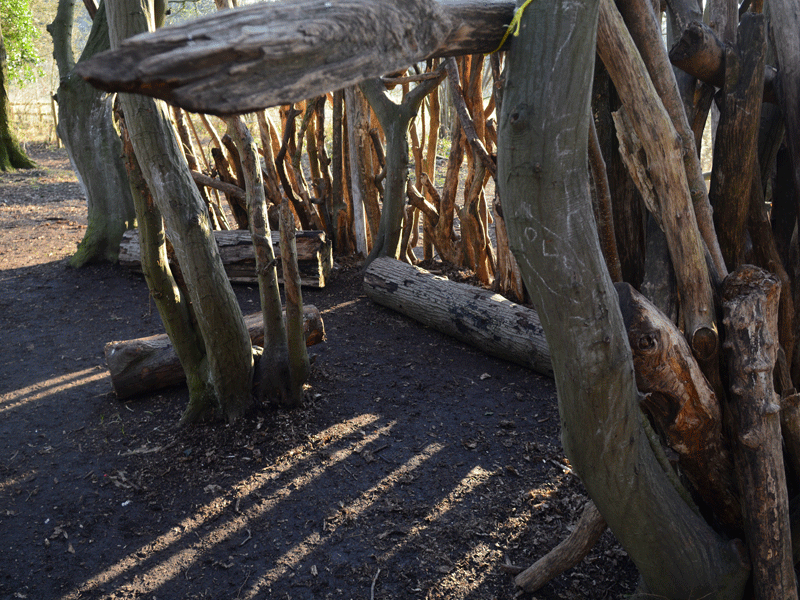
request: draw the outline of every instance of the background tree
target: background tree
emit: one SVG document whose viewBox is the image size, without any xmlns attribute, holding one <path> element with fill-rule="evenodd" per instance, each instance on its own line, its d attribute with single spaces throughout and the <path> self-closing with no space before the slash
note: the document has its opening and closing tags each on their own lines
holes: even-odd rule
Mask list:
<svg viewBox="0 0 800 600">
<path fill-rule="evenodd" d="M 30 81 L 42 75 L 40 55 L 38 55 L 37 44 L 40 34 L 33 20 L 31 9 L 27 0 L 0 0 L 0 24 L 5 42 L 9 74 L 12 81 Z"/>
<path fill-rule="evenodd" d="M 28 3 L 24 0 L 1 0 L 0 5 L 0 170 L 5 171 L 18 168 L 33 168 L 35 165 L 26 155 L 12 130 L 10 122 L 10 103 L 7 90 L 11 80 L 31 78 L 35 75 L 38 62 L 34 42 L 38 34 L 32 20 Z"/>
<path fill-rule="evenodd" d="M 129 183 L 122 158 L 122 145 L 113 121 L 113 107 L 115 95 L 102 92 L 89 85 L 74 72 L 75 63 L 72 45 L 75 0 L 59 0 L 58 9 L 55 19 L 47 28 L 53 39 L 53 53 L 59 72 L 60 82 L 56 95 L 58 103 L 58 133 L 65 146 L 86 196 L 88 207 L 88 226 L 77 251 L 69 261 L 72 266 L 79 267 L 91 262 L 103 261 L 116 262 L 123 233 L 134 225 L 135 211 Z M 79 62 L 109 48 L 105 3 L 101 3 L 93 19 L 92 28 Z"/>
</svg>

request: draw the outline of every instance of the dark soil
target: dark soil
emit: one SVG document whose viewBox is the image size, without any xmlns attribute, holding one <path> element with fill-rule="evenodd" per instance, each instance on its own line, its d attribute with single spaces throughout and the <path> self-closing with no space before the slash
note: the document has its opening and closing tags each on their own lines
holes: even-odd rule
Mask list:
<svg viewBox="0 0 800 600">
<path fill-rule="evenodd" d="M 143 279 L 111 264 L 73 270 L 65 262 L 86 230 L 86 204 L 63 150 L 29 148 L 40 169 L 0 175 L 0 508 L 0 599 L 159 598 L 389 599 L 394 598 L 513 598 L 518 592 L 503 563 L 528 566 L 569 534 L 587 498 L 562 454 L 554 382 L 522 368 L 488 357 L 373 303 L 362 293 L 358 267 L 341 267 L 328 288 L 304 291 L 306 301 L 322 310 L 328 341 L 310 349 L 315 361 L 304 408 L 292 412 L 264 406 L 233 426 L 218 424 L 179 429 L 176 424 L 188 400 L 185 389 L 173 389 L 124 402 L 115 399 L 103 357 L 104 343 L 161 333 L 162 325 Z M 608 531 L 586 560 L 526 598 L 619 599 L 633 592 L 637 574 Z M 257 312 L 258 290 L 236 287 L 244 312 Z"/>
</svg>

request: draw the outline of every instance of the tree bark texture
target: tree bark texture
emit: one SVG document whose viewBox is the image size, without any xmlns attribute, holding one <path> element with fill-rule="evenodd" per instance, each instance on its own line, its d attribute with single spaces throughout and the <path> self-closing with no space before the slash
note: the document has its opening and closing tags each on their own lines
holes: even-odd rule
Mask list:
<svg viewBox="0 0 800 600">
<path fill-rule="evenodd" d="M 664 315 L 628 284 L 616 284 L 621 309 L 633 355 L 638 390 L 644 394 L 641 404 L 668 445 L 678 456 L 681 469 L 705 503 L 712 508 L 722 522 L 731 527 L 741 527 L 741 506 L 735 483 L 733 460 L 730 447 L 723 435 L 722 415 L 719 401 L 704 377 L 680 331 Z"/>
<path fill-rule="evenodd" d="M 586 161 L 598 2 L 529 3 L 521 19 L 520 35 L 512 39 L 499 127 L 498 150 L 498 178 L 509 237 L 534 305 L 538 308 L 552 357 L 562 423 L 562 439 L 565 451 L 611 530 L 639 568 L 648 592 L 669 598 L 741 598 L 748 573 L 736 549 L 687 506 L 658 463 L 641 426 L 632 357 L 616 294 L 605 267 L 592 214 Z M 672 135 L 676 155 L 671 158 L 683 170 L 679 141 Z M 689 205 L 680 215 L 692 213 Z"/>
<path fill-rule="evenodd" d="M 304 315 L 300 274 L 298 270 L 297 249 L 295 239 L 295 227 L 294 218 L 289 207 L 288 200 L 284 200 L 281 205 L 280 218 L 280 245 L 284 276 L 284 289 L 286 300 L 286 333 L 289 373 L 289 396 L 286 403 L 293 407 L 299 406 L 303 397 L 303 387 L 306 383 L 310 374 L 310 364 L 304 341 L 303 322 Z"/>
<path fill-rule="evenodd" d="M 194 323 L 194 318 L 188 298 L 177 283 L 168 259 L 166 237 L 162 215 L 156 206 L 132 147 L 124 119 L 121 119 L 121 126 L 125 160 L 139 226 L 136 247 L 141 256 L 141 268 L 147 282 L 148 288 L 158 310 L 168 338 L 174 340 L 174 346 L 170 345 L 173 355 L 179 362 L 180 374 L 187 383 L 190 396 L 189 405 L 198 412 L 213 411 L 213 392 L 210 388 L 207 373 L 206 350 L 200 333 Z M 112 384 L 114 379 L 112 370 Z"/>
<path fill-rule="evenodd" d="M 285 406 L 295 406 L 291 382 L 285 320 L 282 313 L 275 254 L 273 247 L 267 209 L 263 178 L 254 141 L 242 117 L 228 117 L 226 121 L 239 158 L 237 162 L 240 172 L 238 178 L 245 183 L 247 202 L 247 212 L 252 245 L 254 253 L 265 340 L 264 347 L 258 366 L 260 376 L 258 393 L 259 401 L 276 398 Z M 287 264 L 286 257 L 282 257 L 285 271 Z"/>
<path fill-rule="evenodd" d="M 162 334 L 137 339 L 109 342 L 103 348 L 112 383 L 117 398 L 122 399 L 156 391 L 163 388 L 184 383 L 186 379 L 183 369 L 168 335 Z M 325 341 L 324 323 L 318 309 L 312 305 L 306 305 L 303 310 L 303 329 L 305 344 L 310 347 Z M 245 321 L 252 345 L 263 346 L 264 342 L 263 318 L 260 313 L 245 316 Z"/>
<path fill-rule="evenodd" d="M 752 563 L 755 597 L 759 599 L 797 599 L 795 575 L 793 567 L 788 499 L 782 449 L 780 417 L 780 401 L 773 388 L 773 372 L 778 348 L 777 321 L 780 285 L 776 277 L 758 268 L 744 265 L 729 276 L 723 284 L 724 323 L 727 335 L 725 345 L 730 376 L 730 404 L 734 433 L 734 456 L 739 487 L 742 491 L 746 538 Z"/>
<path fill-rule="evenodd" d="M 700 235 L 684 166 L 684 149 L 679 135 L 656 90 L 622 19 L 612 2 L 601 1 L 597 38 L 598 53 L 609 72 L 630 120 L 646 154 L 649 178 L 652 182 L 656 205 L 649 207 L 666 235 L 673 265 L 675 269 L 683 314 L 685 334 L 693 351 L 698 357 L 706 360 L 716 355 L 718 347 L 710 275 L 706 264 L 703 240 Z"/>
<path fill-rule="evenodd" d="M 251 345 L 238 303 L 226 275 L 209 227 L 207 212 L 183 157 L 164 104 L 145 97 L 125 94 L 120 98 L 134 149 L 148 185 L 162 214 L 184 277 L 207 352 L 210 383 L 213 389 L 218 412 L 231 422 L 241 415 L 252 402 L 250 391 L 253 361 Z M 108 3 L 108 21 L 112 48 L 132 34 L 147 30 L 152 21 L 147 9 L 134 0 Z"/>
<path fill-rule="evenodd" d="M 95 89 L 76 74 L 72 46 L 72 8 L 69 2 L 60 1 L 56 19 L 47 27 L 53 39 L 55 57 L 60 77 L 59 87 L 56 93 L 58 105 L 58 134 L 63 143 L 87 199 L 88 215 L 88 226 L 76 253 L 70 258 L 70 264 L 75 267 L 98 261 L 116 262 L 121 239 L 125 231 L 134 226 L 135 211 L 127 175 L 122 156 L 122 144 L 113 122 L 113 110 L 114 96 Z M 85 61 L 98 52 L 109 49 L 109 42 L 105 6 L 104 2 L 99 9 L 80 60 Z"/>
<path fill-rule="evenodd" d="M 402 262 L 388 258 L 379 258 L 374 260 L 365 273 L 364 288 L 368 296 L 374 301 L 411 317 L 424 324 L 500 358 L 522 365 L 544 375 L 552 376 L 550 356 L 536 312 L 512 302 L 499 295 L 470 285 L 453 282 Z"/>
<path fill-rule="evenodd" d="M 234 283 L 257 283 L 257 274 L 254 252 L 250 232 L 237 230 L 221 231 L 216 230 L 211 233 L 216 242 L 223 265 L 230 281 Z M 323 231 L 307 231 L 297 233 L 298 262 L 302 284 L 311 287 L 325 287 L 329 279 L 333 264 L 331 244 Z M 130 230 L 124 234 L 120 247 L 119 256 L 120 265 L 133 269 L 139 269 L 141 258 L 138 241 L 139 235 L 137 230 Z M 279 281 L 282 276 L 282 267 L 280 263 L 279 232 L 271 232 L 271 240 L 277 262 Z M 174 256 L 169 258 L 175 268 L 180 269 L 180 265 L 173 261 Z"/>
<path fill-rule="evenodd" d="M 763 14 L 746 13 L 741 20 L 735 45 L 727 46 L 725 52 L 725 81 L 720 108 L 720 120 L 716 131 L 713 166 L 709 196 L 714 210 L 714 222 L 723 256 L 729 270 L 733 270 L 742 263 L 747 242 L 745 234 L 750 204 L 751 179 L 757 174 L 758 129 L 760 122 L 766 47 L 766 22 Z"/>
<path fill-rule="evenodd" d="M 714 229 L 711 209 L 696 147 L 696 141 L 677 85 L 677 81 L 663 42 L 660 17 L 657 21 L 653 11 L 654 4 L 646 0 L 625 0 L 620 3 L 620 11 L 642 58 L 655 88 L 679 138 L 682 149 L 683 163 L 696 222 L 715 272 L 715 277 L 719 280 L 727 274 Z"/>
<path fill-rule="evenodd" d="M 352 217 L 355 241 L 355 252 L 365 257 L 369 254 L 369 246 L 367 236 L 368 225 L 366 211 L 367 201 L 366 162 L 367 140 L 363 133 L 365 128 L 364 123 L 368 118 L 369 106 L 357 85 L 345 89 L 344 98 L 346 109 L 347 135 L 349 152 L 348 156 L 349 188 L 352 205 Z"/>
<path fill-rule="evenodd" d="M 494 50 L 513 14 L 513 2 L 499 2 L 411 0 L 349 0 L 343 1 L 304 0 L 265 3 L 236 10 L 235 14 L 220 12 L 177 28 L 170 28 L 126 42 L 122 51 L 108 54 L 80 70 L 94 84 L 107 89 L 150 94 L 196 112 L 227 114 L 249 112 L 270 106 L 295 102 L 388 73 L 435 55 L 487 52 Z M 220 85 L 225 85 L 225 94 L 219 94 Z"/>
</svg>

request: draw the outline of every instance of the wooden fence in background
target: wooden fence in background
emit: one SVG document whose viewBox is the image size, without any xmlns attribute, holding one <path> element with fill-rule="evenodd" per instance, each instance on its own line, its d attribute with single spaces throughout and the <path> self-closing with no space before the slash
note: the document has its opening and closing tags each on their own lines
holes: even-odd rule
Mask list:
<svg viewBox="0 0 800 600">
<path fill-rule="evenodd" d="M 11 111 L 10 118 L 21 141 L 45 141 L 49 143 L 56 143 L 60 148 L 61 144 L 57 134 L 57 107 L 54 100 L 45 103 L 40 100 L 28 102 L 14 102 L 10 103 Z"/>
</svg>

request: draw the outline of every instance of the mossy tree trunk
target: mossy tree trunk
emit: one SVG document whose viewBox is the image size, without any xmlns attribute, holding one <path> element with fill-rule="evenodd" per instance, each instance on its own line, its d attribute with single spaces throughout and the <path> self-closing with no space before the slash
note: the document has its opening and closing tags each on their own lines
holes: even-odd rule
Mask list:
<svg viewBox="0 0 800 600">
<path fill-rule="evenodd" d="M 296 406 L 292 390 L 286 327 L 283 317 L 275 256 L 267 210 L 263 179 L 254 140 L 241 117 L 229 117 L 227 121 L 229 134 L 235 143 L 239 153 L 246 187 L 249 226 L 253 243 L 264 327 L 264 349 L 258 364 L 259 380 L 258 396 L 261 401 L 276 399 L 285 406 Z"/>
<path fill-rule="evenodd" d="M 76 253 L 71 257 L 70 264 L 75 267 L 101 261 L 116 262 L 122 237 L 125 231 L 134 226 L 135 210 L 122 155 L 122 146 L 113 122 L 113 104 L 115 96 L 95 89 L 74 72 L 75 63 L 71 45 L 74 7 L 74 0 L 60 0 L 56 17 L 47 28 L 53 38 L 55 59 L 59 70 L 60 82 L 56 95 L 59 109 L 58 133 L 66 148 L 71 162 L 86 195 L 88 207 L 88 227 Z M 103 2 L 94 17 L 92 29 L 79 61 L 83 61 L 110 47 L 105 7 Z"/>
<path fill-rule="evenodd" d="M 498 179 L 510 242 L 543 325 L 552 356 L 562 423 L 562 438 L 565 451 L 610 528 L 639 568 L 648 592 L 667 598 L 741 598 L 748 574 L 733 544 L 718 534 L 686 504 L 657 462 L 643 429 L 631 353 L 616 294 L 602 256 L 592 213 L 586 164 L 598 2 L 558 0 L 532 3 L 524 10 L 520 35 L 513 40 L 509 55 L 498 143 Z"/>
<path fill-rule="evenodd" d="M 124 153 L 133 197 L 137 214 L 142 270 L 154 301 L 185 376 L 190 395 L 190 408 L 183 417 L 189 421 L 194 414 L 212 409 L 213 391 L 208 383 L 207 363 L 203 341 L 196 326 L 188 300 L 173 276 L 169 263 L 163 219 L 148 188 L 123 123 L 123 133 Z"/>
<path fill-rule="evenodd" d="M 13 131 L 10 121 L 11 108 L 7 90 L 8 77 L 7 58 L 2 30 L 0 28 L 0 171 L 7 171 L 17 169 L 26 169 L 36 167 L 35 163 L 27 157 Z"/>
</svg>

